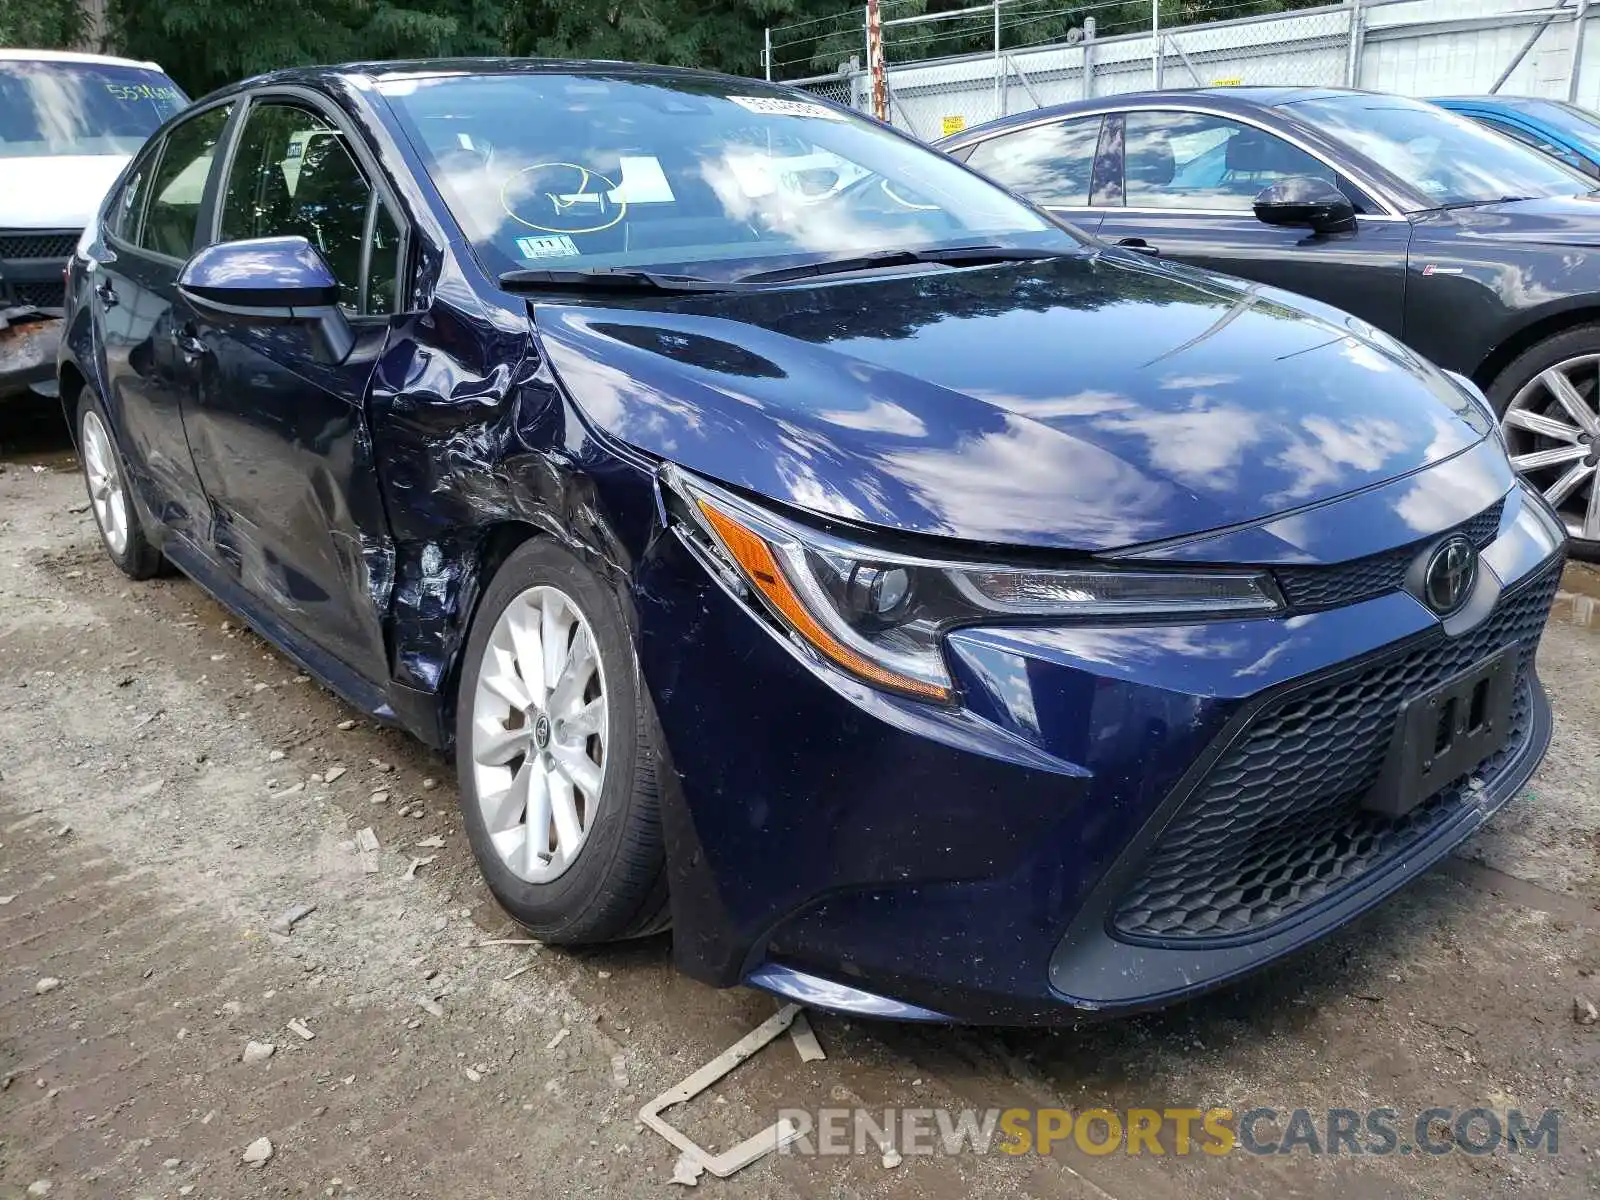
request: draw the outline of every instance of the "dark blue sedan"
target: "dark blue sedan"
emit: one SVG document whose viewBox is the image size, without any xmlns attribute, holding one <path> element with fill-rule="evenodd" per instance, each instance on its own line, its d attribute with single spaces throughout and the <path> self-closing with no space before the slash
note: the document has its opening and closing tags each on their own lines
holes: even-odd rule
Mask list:
<svg viewBox="0 0 1600 1200">
<path fill-rule="evenodd" d="M 494 895 L 542 939 L 579 944 L 672 929 L 680 967 L 713 985 L 751 984 L 837 1010 L 920 1019 L 1052 1021 L 1152 1007 L 1225 982 L 1337 928 L 1448 853 L 1523 785 L 1551 736 L 1533 656 L 1561 569 L 1563 530 L 1542 498 L 1516 481 L 1483 394 L 1337 309 L 1084 239 L 966 168 L 882 126 L 793 90 L 705 73 L 607 64 L 453 61 L 286 71 L 213 93 L 164 127 L 129 167 L 72 261 L 60 380 L 107 553 L 134 579 L 176 566 L 355 706 L 456 756 L 464 826 Z"/>
</svg>

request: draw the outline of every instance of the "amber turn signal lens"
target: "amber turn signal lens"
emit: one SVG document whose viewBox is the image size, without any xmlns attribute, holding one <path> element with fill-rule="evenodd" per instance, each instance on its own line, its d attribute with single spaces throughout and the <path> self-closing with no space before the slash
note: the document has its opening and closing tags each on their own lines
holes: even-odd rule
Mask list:
<svg viewBox="0 0 1600 1200">
<path fill-rule="evenodd" d="M 702 496 L 695 501 L 706 519 L 749 580 L 787 624 L 821 654 L 852 674 L 872 684 L 937 702 L 947 702 L 951 694 L 945 688 L 887 670 L 844 645 L 816 620 L 795 593 L 767 542 Z"/>
</svg>

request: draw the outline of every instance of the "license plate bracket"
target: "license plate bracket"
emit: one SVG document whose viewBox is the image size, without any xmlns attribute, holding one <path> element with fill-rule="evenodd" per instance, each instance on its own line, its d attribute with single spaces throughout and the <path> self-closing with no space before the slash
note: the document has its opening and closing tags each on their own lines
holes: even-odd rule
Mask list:
<svg viewBox="0 0 1600 1200">
<path fill-rule="evenodd" d="M 1501 749 L 1509 737 L 1519 649 L 1515 645 L 1479 662 L 1429 690 L 1407 700 L 1400 708 L 1385 764 L 1377 782 L 1363 800 L 1363 807 L 1390 817 L 1402 817 L 1427 798 Z"/>
</svg>

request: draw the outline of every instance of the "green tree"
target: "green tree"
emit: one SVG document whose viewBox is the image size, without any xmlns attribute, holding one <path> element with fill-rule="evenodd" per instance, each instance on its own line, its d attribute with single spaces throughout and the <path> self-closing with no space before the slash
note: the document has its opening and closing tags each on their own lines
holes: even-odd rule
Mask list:
<svg viewBox="0 0 1600 1200">
<path fill-rule="evenodd" d="M 36 49 L 61 49 L 73 46 L 81 36 L 84 28 L 83 15 L 77 0 L 0 0 L 0 46 Z"/>
<path fill-rule="evenodd" d="M 377 0 L 110 0 L 111 42 L 130 56 L 155 60 L 196 97 L 228 82 L 281 67 L 366 59 L 492 54 L 504 51 L 504 7 L 500 0 L 416 0 L 410 5 Z"/>
</svg>

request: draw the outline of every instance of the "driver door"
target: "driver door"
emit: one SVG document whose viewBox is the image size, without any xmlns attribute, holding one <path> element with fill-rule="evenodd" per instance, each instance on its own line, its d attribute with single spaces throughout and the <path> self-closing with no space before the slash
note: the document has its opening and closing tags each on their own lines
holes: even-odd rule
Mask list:
<svg viewBox="0 0 1600 1200">
<path fill-rule="evenodd" d="M 1097 231 L 1106 242 L 1140 238 L 1161 255 L 1303 294 L 1347 310 L 1398 337 L 1402 332 L 1405 277 L 1411 225 L 1404 217 L 1383 216 L 1330 165 L 1264 129 L 1217 115 L 1183 110 L 1133 110 L 1111 119 L 1122 122 L 1124 136 L 1101 138 L 1102 154 L 1121 161 L 1102 161 L 1098 173 L 1119 183 Z M 1267 225 L 1254 217 L 1253 200 L 1269 184 L 1291 176 L 1318 176 L 1338 185 L 1356 203 L 1358 228 L 1351 233 L 1318 234 L 1306 229 Z"/>
</svg>

